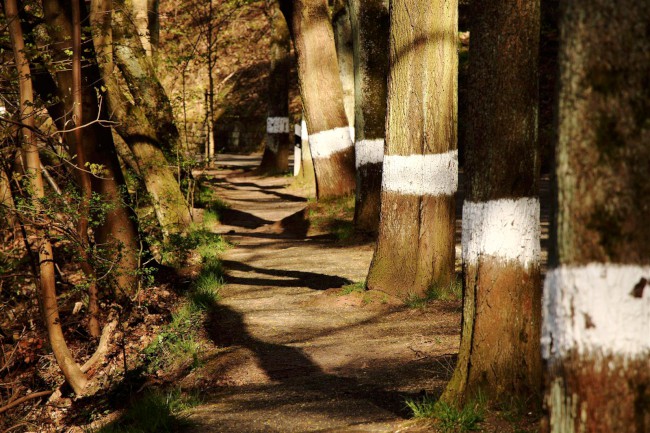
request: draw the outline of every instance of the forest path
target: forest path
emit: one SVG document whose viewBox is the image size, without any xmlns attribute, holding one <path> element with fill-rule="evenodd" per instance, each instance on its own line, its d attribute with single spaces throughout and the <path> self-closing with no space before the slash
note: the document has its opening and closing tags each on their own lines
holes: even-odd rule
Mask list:
<svg viewBox="0 0 650 433">
<path fill-rule="evenodd" d="M 218 169 L 208 173 L 214 176 L 211 182 L 220 198 L 232 206 L 222 217 L 223 223 L 216 229 L 235 245 L 223 255 L 227 276 L 219 305 L 211 314 L 207 330 L 214 343 L 221 348 L 201 369 L 200 375 L 212 391 L 202 396 L 205 403 L 189 411 L 192 432 L 370 432 L 424 431 L 424 427 L 408 421 L 404 398 L 420 396 L 423 392 L 439 392 L 452 372 L 459 339 L 460 301 L 435 301 L 422 308 L 411 308 L 380 293 L 356 293 L 341 295 L 339 287 L 364 280 L 372 257 L 373 243 L 345 245 L 328 236 L 292 237 L 277 233 L 277 226 L 272 224 L 304 208 L 308 201 L 288 186 L 294 179 L 287 177 L 255 177 L 245 171 L 259 164 L 259 155 L 246 156 L 220 155 Z"/>
</svg>

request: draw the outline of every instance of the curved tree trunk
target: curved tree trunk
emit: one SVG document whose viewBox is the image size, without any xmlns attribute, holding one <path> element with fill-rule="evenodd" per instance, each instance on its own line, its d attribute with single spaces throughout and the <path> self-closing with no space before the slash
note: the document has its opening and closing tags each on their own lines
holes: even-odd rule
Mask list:
<svg viewBox="0 0 650 433">
<path fill-rule="evenodd" d="M 650 425 L 650 227 L 648 223 L 650 188 L 648 169 L 650 165 L 650 37 L 650 1 L 571 0 L 564 2 L 560 22 L 560 53 L 559 142 L 556 156 L 557 208 L 554 224 L 551 265 L 544 284 L 542 351 L 547 366 L 545 403 L 548 411 L 542 430 L 546 432 L 648 432 Z"/>
<path fill-rule="evenodd" d="M 541 313 L 540 234 L 538 187 L 539 171 L 539 154 L 537 140 L 537 112 L 538 98 L 537 73 L 540 13 L 539 0 L 511 1 L 474 0 L 471 4 L 471 42 L 468 99 L 473 102 L 469 107 L 465 172 L 466 182 L 462 229 L 464 306 L 460 356 L 454 375 L 443 397 L 448 403 L 460 404 L 480 393 L 496 401 L 509 402 L 518 396 L 537 402 L 541 384 L 540 329 Z"/>
<path fill-rule="evenodd" d="M 116 129 L 132 151 L 147 191 L 150 195 L 157 219 L 160 224 L 164 236 L 175 233 L 184 233 L 192 222 L 189 208 L 183 196 L 173 171 L 169 166 L 161 148 L 157 133 L 145 111 L 138 105 L 131 104 L 123 94 L 115 75 L 112 52 L 112 23 L 110 18 L 111 2 L 106 0 L 92 1 L 91 22 L 93 26 L 93 38 L 98 54 L 98 61 L 102 77 L 107 89 L 106 93 L 111 111 L 119 122 Z"/>
<path fill-rule="evenodd" d="M 271 24 L 271 43 L 270 47 L 271 69 L 269 77 L 269 93 L 266 143 L 263 156 L 258 171 L 262 173 L 274 174 L 287 172 L 289 153 L 291 149 L 290 134 L 289 104 L 290 50 L 290 40 L 288 27 L 276 0 L 269 4 L 268 12 Z"/>
<path fill-rule="evenodd" d="M 391 4 L 390 21 L 390 71 L 388 85 L 387 140 L 383 165 L 380 221 L 377 245 L 368 276 L 367 288 L 379 290 L 402 297 L 423 295 L 433 287 L 446 291 L 455 277 L 455 198 L 458 172 L 456 140 L 457 130 L 457 15 L 458 5 L 456 0 L 398 0 Z"/>
<path fill-rule="evenodd" d="M 13 47 L 16 65 L 19 72 L 19 90 L 21 117 L 25 126 L 22 130 L 23 146 L 23 157 L 27 176 L 30 181 L 30 188 L 32 204 L 37 213 L 42 211 L 42 205 L 40 201 L 45 195 L 38 150 L 32 130 L 35 126 L 34 119 L 33 91 L 29 63 L 25 56 L 23 35 L 18 16 L 18 10 L 15 0 L 4 0 L 5 12 Z M 65 341 L 58 312 L 55 282 L 55 273 L 52 248 L 46 228 L 37 227 L 35 235 L 38 240 L 40 303 L 42 313 L 48 333 L 48 338 L 57 362 L 69 384 L 77 395 L 81 395 L 88 381 L 78 365 L 74 360 Z"/>
<path fill-rule="evenodd" d="M 315 173 L 317 198 L 341 196 L 353 193 L 355 185 L 354 149 L 343 103 L 343 93 L 339 74 L 332 27 L 329 19 L 327 3 L 323 0 L 280 0 L 280 6 L 291 28 L 298 65 L 299 82 L 304 111 L 309 131 L 309 140 Z"/>
<path fill-rule="evenodd" d="M 138 233 L 135 214 L 125 203 L 125 194 L 126 187 L 113 142 L 111 131 L 97 123 L 83 126 L 83 141 L 87 163 L 103 167 L 101 176 L 91 176 L 92 190 L 102 196 L 112 207 L 107 213 L 104 223 L 99 226 L 95 232 L 95 243 L 105 250 L 108 259 L 117 261 L 114 274 L 119 294 L 132 294 L 137 287 L 138 249 Z M 60 0 L 44 1 L 44 13 L 50 35 L 54 41 L 53 47 L 57 59 L 64 61 L 68 60 L 67 50 L 72 50 L 72 25 L 68 10 L 61 4 Z M 95 87 L 99 87 L 101 81 L 96 67 L 89 65 L 84 68 L 87 84 L 82 88 L 83 95 L 84 119 L 106 119 L 105 108 L 99 104 Z M 67 113 L 73 112 L 73 98 L 69 91 L 73 86 L 72 72 L 68 68 L 56 72 L 59 96 Z M 71 132 L 66 132 L 66 141 L 72 149 L 75 145 L 75 135 Z"/>
<path fill-rule="evenodd" d="M 355 119 L 356 189 L 355 212 L 354 222 L 356 230 L 369 233 L 376 233 L 379 222 L 382 162 L 384 154 L 387 94 L 389 19 L 389 0 L 349 0 L 351 12 L 352 35 L 354 43 Z"/>
</svg>

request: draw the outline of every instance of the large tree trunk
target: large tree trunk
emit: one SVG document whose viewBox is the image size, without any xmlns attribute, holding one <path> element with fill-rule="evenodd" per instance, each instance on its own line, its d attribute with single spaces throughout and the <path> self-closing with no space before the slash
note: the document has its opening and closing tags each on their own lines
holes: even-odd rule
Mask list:
<svg viewBox="0 0 650 433">
<path fill-rule="evenodd" d="M 32 130 L 35 126 L 34 117 L 34 98 L 29 64 L 25 54 L 25 47 L 17 7 L 15 0 L 5 0 L 5 12 L 13 47 L 16 65 L 19 73 L 19 91 L 21 115 L 21 119 L 25 126 L 22 130 L 23 146 L 23 156 L 26 174 L 30 184 L 30 193 L 33 207 L 38 214 L 44 210 L 41 201 L 45 196 L 44 186 L 41 171 L 41 165 L 34 134 Z M 46 228 L 35 226 L 38 251 L 39 268 L 40 302 L 41 310 L 48 334 L 48 338 L 57 362 L 69 384 L 77 395 L 81 395 L 87 382 L 85 376 L 72 356 L 65 341 L 58 311 L 55 282 L 55 273 L 52 248 Z"/>
<path fill-rule="evenodd" d="M 130 294 L 137 288 L 138 249 L 138 233 L 135 214 L 125 203 L 124 191 L 126 187 L 112 139 L 111 131 L 96 122 L 83 127 L 83 140 L 87 163 L 102 166 L 102 174 L 98 176 L 91 176 L 92 190 L 100 194 L 112 207 L 107 213 L 104 223 L 99 226 L 95 232 L 95 242 L 103 248 L 117 263 L 113 270 L 119 293 Z M 50 34 L 54 42 L 53 46 L 56 58 L 64 63 L 69 58 L 65 51 L 72 51 L 71 37 L 72 33 L 71 22 L 68 10 L 57 0 L 44 2 L 44 13 Z M 84 119 L 106 119 L 104 106 L 100 107 L 95 88 L 100 86 L 100 78 L 96 67 L 89 65 L 83 69 L 86 73 L 83 94 Z M 70 91 L 73 87 L 72 73 L 70 69 L 62 69 L 56 73 L 59 96 L 67 113 L 71 113 L 73 109 L 73 96 Z M 75 135 L 68 131 L 65 136 L 70 149 L 75 147 Z"/>
<path fill-rule="evenodd" d="M 650 213 L 648 170 L 650 163 L 650 37 L 650 1 L 571 0 L 564 2 L 560 22 L 560 53 L 559 142 L 556 156 L 557 206 L 550 268 L 544 286 L 542 353 L 547 365 L 545 402 L 548 410 L 542 430 L 548 432 L 647 432 L 650 428 L 650 229 L 647 218 Z"/>
<path fill-rule="evenodd" d="M 541 388 L 541 359 L 539 349 L 541 313 L 540 232 L 538 189 L 539 165 L 537 138 L 537 111 L 538 97 L 537 72 L 540 16 L 539 0 L 513 1 L 474 0 L 471 4 L 471 40 L 468 99 L 473 102 L 469 107 L 465 172 L 466 182 L 462 229 L 464 306 L 460 355 L 454 375 L 442 398 L 450 403 L 460 404 L 480 392 L 496 401 L 509 401 L 515 396 L 524 396 L 534 402 Z"/>
<path fill-rule="evenodd" d="M 382 163 L 384 154 L 386 105 L 387 100 L 388 51 L 389 29 L 389 0 L 349 0 L 351 15 L 352 33 L 354 44 L 355 116 L 355 150 L 357 171 L 356 175 L 355 228 L 361 232 L 376 233 L 379 222 Z"/>
<path fill-rule="evenodd" d="M 351 16 L 347 2 L 339 0 L 338 10 L 335 11 L 332 23 L 339 70 L 339 74 L 342 85 L 344 107 L 350 130 L 351 140 L 355 141 L 355 93 L 354 70 L 353 38 L 351 24 Z M 388 30 L 386 27 L 386 34 Z M 378 23 L 373 24 L 378 25 Z"/>
<path fill-rule="evenodd" d="M 383 166 L 381 202 L 381 217 L 377 245 L 368 277 L 368 287 L 403 297 L 425 294 L 427 290 L 434 287 L 445 290 L 455 278 L 455 253 L 454 249 L 455 219 L 454 195 L 457 189 L 458 172 L 457 153 L 457 32 L 457 0 L 398 0 L 391 4 L 390 23 L 390 70 L 388 86 L 387 140 Z"/>
<path fill-rule="evenodd" d="M 258 171 L 262 173 L 274 174 L 287 172 L 289 153 L 291 149 L 290 134 L 289 103 L 290 51 L 290 38 L 287 24 L 279 8 L 277 1 L 272 1 L 269 5 L 268 13 L 271 26 L 271 42 L 270 47 L 271 69 L 269 77 L 269 90 L 266 144 L 260 166 Z"/>
<path fill-rule="evenodd" d="M 304 111 L 309 131 L 309 139 L 316 180 L 317 198 L 340 196 L 352 193 L 355 187 L 354 149 L 344 108 L 342 86 L 340 80 L 332 27 L 329 19 L 327 3 L 323 0 L 281 0 L 280 5 L 291 28 L 298 65 L 299 82 Z"/>
<path fill-rule="evenodd" d="M 116 130 L 128 145 L 133 154 L 147 191 L 150 195 L 157 219 L 165 237 L 170 234 L 186 232 L 191 222 L 191 213 L 172 170 L 167 162 L 151 120 L 141 106 L 130 103 L 123 93 L 115 74 L 112 52 L 113 47 L 112 40 L 111 4 L 109 0 L 92 1 L 91 22 L 93 26 L 93 38 L 98 54 L 98 61 L 102 77 L 107 89 L 106 93 L 111 111 L 119 122 L 116 126 Z"/>
</svg>

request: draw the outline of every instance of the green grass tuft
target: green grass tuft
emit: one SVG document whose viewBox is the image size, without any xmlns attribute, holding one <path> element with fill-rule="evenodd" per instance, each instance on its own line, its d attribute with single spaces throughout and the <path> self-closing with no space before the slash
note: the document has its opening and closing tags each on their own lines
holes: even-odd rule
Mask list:
<svg viewBox="0 0 650 433">
<path fill-rule="evenodd" d="M 436 300 L 448 301 L 455 300 L 462 300 L 462 281 L 460 278 L 456 278 L 448 287 L 433 286 L 428 289 L 425 296 L 419 296 L 411 293 L 405 300 L 404 303 L 411 308 L 423 308 L 430 302 Z"/>
<path fill-rule="evenodd" d="M 358 282 L 346 285 L 342 287 L 340 293 L 339 291 L 339 296 L 342 296 L 347 295 L 353 293 L 364 293 L 366 290 L 366 282 L 364 281 L 360 281 L 362 282 Z"/>
<path fill-rule="evenodd" d="M 461 409 L 449 405 L 443 402 L 437 401 L 431 396 L 426 395 L 418 400 L 408 399 L 404 402 L 412 412 L 414 418 L 423 419 L 431 419 L 435 420 L 437 429 L 442 433 L 459 433 L 477 430 L 479 428 L 478 424 L 484 419 L 485 406 L 486 402 L 481 395 L 471 402 L 467 404 Z"/>
</svg>

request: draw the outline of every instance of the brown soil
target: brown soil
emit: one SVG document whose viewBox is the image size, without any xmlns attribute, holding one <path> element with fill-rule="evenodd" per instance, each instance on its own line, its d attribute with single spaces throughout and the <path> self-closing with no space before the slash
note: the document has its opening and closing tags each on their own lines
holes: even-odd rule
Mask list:
<svg viewBox="0 0 650 433">
<path fill-rule="evenodd" d="M 219 229 L 234 246 L 223 257 L 228 276 L 219 306 L 211 315 L 208 328 L 211 340 L 223 349 L 210 356 L 205 365 L 185 378 L 181 387 L 210 389 L 204 404 L 190 411 L 193 432 L 375 432 L 420 431 L 427 427 L 408 420 L 405 398 L 439 393 L 453 371 L 459 339 L 460 301 L 435 301 L 422 308 L 409 308 L 400 301 L 382 293 L 358 292 L 342 295 L 340 287 L 365 280 L 374 247 L 373 242 L 341 242 L 326 235 L 309 235 L 304 226 L 306 200 L 300 192 L 288 187 L 292 179 L 285 177 L 258 177 L 247 175 L 245 168 L 255 166 L 259 156 L 221 157 L 222 168 L 210 173 L 219 196 L 231 205 Z"/>
</svg>

